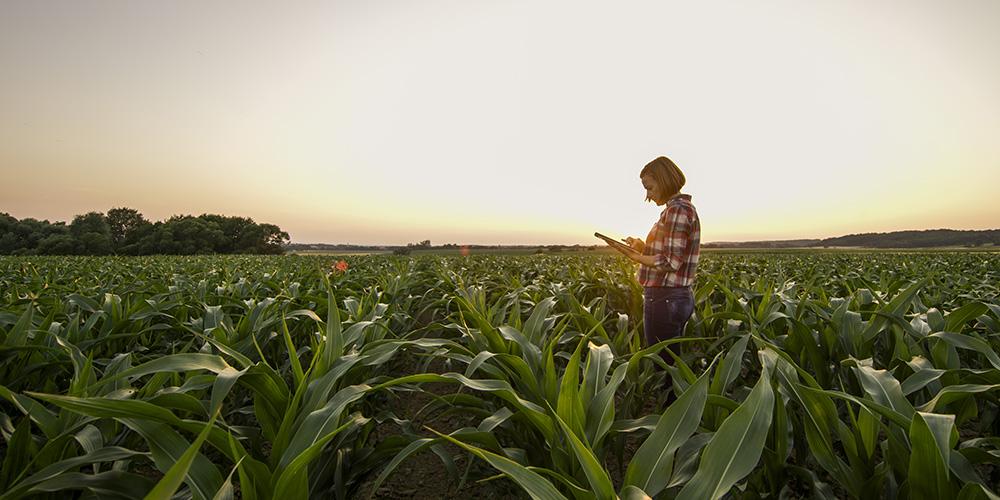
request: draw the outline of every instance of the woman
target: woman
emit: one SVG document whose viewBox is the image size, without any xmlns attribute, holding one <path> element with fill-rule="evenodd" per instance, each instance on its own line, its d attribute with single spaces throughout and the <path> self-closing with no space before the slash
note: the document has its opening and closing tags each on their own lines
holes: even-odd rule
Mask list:
<svg viewBox="0 0 1000 500">
<path fill-rule="evenodd" d="M 640 179 L 646 191 L 646 200 L 665 207 L 644 241 L 630 237 L 625 240 L 639 253 L 621 252 L 641 265 L 638 272 L 638 280 L 644 288 L 644 334 L 647 346 L 682 335 L 686 323 L 693 312 L 694 300 L 692 289 L 700 253 L 700 220 L 689 195 L 679 193 L 685 182 L 685 177 L 679 168 L 668 158 L 661 156 L 648 163 L 640 172 Z M 664 351 L 660 356 L 669 364 L 673 364 L 673 357 Z"/>
</svg>

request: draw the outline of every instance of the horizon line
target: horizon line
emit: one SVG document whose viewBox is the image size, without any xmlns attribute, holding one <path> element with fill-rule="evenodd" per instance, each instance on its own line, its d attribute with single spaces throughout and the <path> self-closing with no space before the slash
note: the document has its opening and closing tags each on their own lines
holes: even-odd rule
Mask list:
<svg viewBox="0 0 1000 500">
<path fill-rule="evenodd" d="M 942 231 L 963 232 L 981 232 L 1000 231 L 1000 228 L 974 229 L 931 228 L 927 229 L 909 229 L 879 232 L 871 232 L 851 233 L 822 238 L 811 238 L 805 237 L 769 239 L 731 240 L 720 240 L 701 242 L 700 245 L 723 244 L 769 243 L 780 242 L 809 241 L 820 241 L 851 236 L 876 235 L 885 235 L 897 233 Z M 431 247 L 440 247 L 448 245 L 460 247 L 465 246 L 484 246 L 527 247 L 550 246 L 580 246 L 584 247 L 601 246 L 601 243 L 586 244 L 580 243 L 461 243 L 449 242 L 440 244 L 432 244 Z M 288 245 L 319 245 L 365 247 L 402 247 L 411 246 L 418 247 L 412 242 L 399 244 L 383 243 L 364 244 L 356 243 L 301 242 L 290 241 Z"/>
</svg>

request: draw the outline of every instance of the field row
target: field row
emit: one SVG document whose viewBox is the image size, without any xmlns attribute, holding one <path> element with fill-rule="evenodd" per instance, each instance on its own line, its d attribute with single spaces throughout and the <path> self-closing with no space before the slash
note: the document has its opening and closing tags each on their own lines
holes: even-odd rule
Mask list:
<svg viewBox="0 0 1000 500">
<path fill-rule="evenodd" d="M 129 257 L 0 257 L 0 428 L 3 436 L 0 499 L 85 497 L 296 498 L 378 496 L 468 496 L 470 490 L 545 498 L 801 498 L 994 498 L 1000 479 L 1000 255 L 993 253 L 853 253 L 705 254 L 699 272 L 695 313 L 684 337 L 652 346 L 642 345 L 642 291 L 627 260 L 606 254 L 442 257 L 351 256 L 342 261 L 322 256 Z M 402 490 L 396 473 L 429 459 L 448 475 L 447 489 Z"/>
</svg>

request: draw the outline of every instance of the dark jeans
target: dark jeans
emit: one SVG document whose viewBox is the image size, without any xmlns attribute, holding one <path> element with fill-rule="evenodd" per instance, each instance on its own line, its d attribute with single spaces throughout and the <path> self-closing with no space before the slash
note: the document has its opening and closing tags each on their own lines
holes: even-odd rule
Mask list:
<svg viewBox="0 0 1000 500">
<path fill-rule="evenodd" d="M 647 347 L 661 341 L 678 337 L 683 334 L 684 328 L 694 309 L 694 300 L 693 293 L 690 287 L 644 287 L 644 335 Z M 673 366 L 673 358 L 665 351 L 661 351 L 661 359 Z"/>
</svg>

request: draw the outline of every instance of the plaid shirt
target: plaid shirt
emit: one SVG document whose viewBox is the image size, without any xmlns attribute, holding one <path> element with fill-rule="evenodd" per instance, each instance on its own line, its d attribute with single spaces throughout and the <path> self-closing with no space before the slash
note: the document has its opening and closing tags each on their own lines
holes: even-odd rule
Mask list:
<svg viewBox="0 0 1000 500">
<path fill-rule="evenodd" d="M 688 194 L 677 194 L 669 199 L 657 222 L 647 236 L 643 255 L 656 255 L 655 267 L 640 265 L 637 278 L 643 287 L 671 287 L 690 286 L 694 284 L 695 274 L 700 253 L 700 220 Z"/>
</svg>

